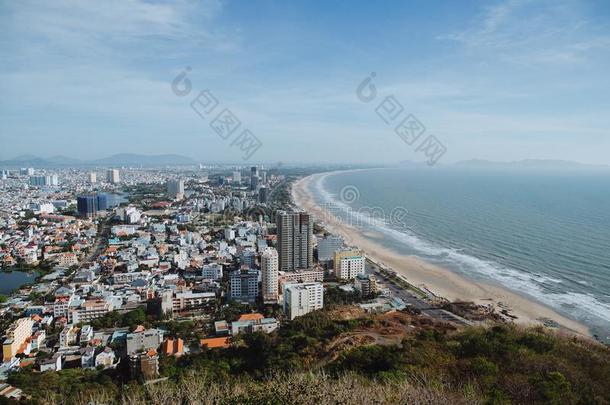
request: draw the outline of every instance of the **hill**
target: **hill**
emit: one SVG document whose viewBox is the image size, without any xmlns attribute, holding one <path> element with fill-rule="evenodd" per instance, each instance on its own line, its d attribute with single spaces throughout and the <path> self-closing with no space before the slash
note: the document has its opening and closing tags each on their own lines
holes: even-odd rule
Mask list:
<svg viewBox="0 0 610 405">
<path fill-rule="evenodd" d="M 269 335 L 261 333 L 239 335 L 230 348 L 206 350 L 191 353 L 179 358 L 161 356 L 160 373 L 166 380 L 145 386 L 120 378 L 119 372 L 72 369 L 41 374 L 26 370 L 10 375 L 8 382 L 29 394 L 33 403 L 58 404 L 62 403 L 203 404 L 352 404 L 393 404 L 398 403 L 421 404 L 606 404 L 610 403 L 610 350 L 595 342 L 559 334 L 543 328 L 525 329 L 507 324 L 492 324 L 487 327 L 458 328 L 414 313 L 397 312 L 380 315 L 370 315 L 355 307 L 342 307 L 337 309 L 314 312 L 283 325 L 280 330 Z"/>
</svg>

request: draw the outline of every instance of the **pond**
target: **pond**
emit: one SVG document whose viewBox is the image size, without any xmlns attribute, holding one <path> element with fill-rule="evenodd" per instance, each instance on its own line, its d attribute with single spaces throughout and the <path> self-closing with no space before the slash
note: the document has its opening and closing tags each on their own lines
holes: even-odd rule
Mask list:
<svg viewBox="0 0 610 405">
<path fill-rule="evenodd" d="M 25 284 L 29 284 L 34 282 L 38 274 L 35 272 L 29 272 L 14 271 L 10 272 L 0 272 L 0 294 L 4 295 L 8 295 L 14 290 Z"/>
</svg>

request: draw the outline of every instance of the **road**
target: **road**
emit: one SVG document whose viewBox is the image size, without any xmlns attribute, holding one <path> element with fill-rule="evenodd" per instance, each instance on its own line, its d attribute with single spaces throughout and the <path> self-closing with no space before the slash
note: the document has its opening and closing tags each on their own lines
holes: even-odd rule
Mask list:
<svg viewBox="0 0 610 405">
<path fill-rule="evenodd" d="M 79 267 L 85 263 L 95 261 L 102 253 L 106 247 L 108 238 L 110 234 L 110 218 L 104 218 L 101 225 L 101 229 L 98 233 L 95 241 L 91 249 L 91 252 L 84 259 L 79 262 Z"/>
<path fill-rule="evenodd" d="M 419 310 L 424 315 L 441 322 L 450 322 L 462 326 L 470 325 L 473 323 L 455 314 L 433 305 L 428 301 L 417 296 L 413 293 L 400 287 L 393 281 L 381 273 L 375 270 L 375 268 L 379 268 L 372 262 L 367 264 L 367 273 L 376 275 L 375 277 L 382 279 L 393 297 L 398 297 L 410 307 Z"/>
</svg>

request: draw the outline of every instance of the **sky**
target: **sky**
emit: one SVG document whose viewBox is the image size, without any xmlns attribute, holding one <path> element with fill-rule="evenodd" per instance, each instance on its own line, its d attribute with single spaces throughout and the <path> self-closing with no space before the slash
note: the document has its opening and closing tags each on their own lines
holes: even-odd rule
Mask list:
<svg viewBox="0 0 610 405">
<path fill-rule="evenodd" d="M 607 0 L 409 1 L 171 1 L 114 0 L 98 1 L 0 1 L 0 160 L 26 154 L 46 157 L 60 155 L 83 159 L 100 158 L 117 153 L 180 154 L 200 161 L 219 162 L 390 163 L 406 160 L 426 161 L 424 143 L 434 138 L 445 152 L 438 158 L 447 163 L 471 159 L 506 161 L 525 159 L 558 159 L 610 165 L 610 4 Z M 405 140 L 394 131 L 403 121 L 418 124 Z M 370 73 L 375 95 L 371 101 L 358 88 Z M 227 109 L 240 123 L 239 127 L 220 127 Z M 187 82 L 175 78 L 186 71 Z"/>
</svg>

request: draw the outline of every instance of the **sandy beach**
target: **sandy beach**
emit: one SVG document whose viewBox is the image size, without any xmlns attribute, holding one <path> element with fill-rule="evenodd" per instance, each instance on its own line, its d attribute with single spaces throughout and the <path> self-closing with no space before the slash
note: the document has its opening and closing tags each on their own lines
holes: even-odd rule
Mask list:
<svg viewBox="0 0 610 405">
<path fill-rule="evenodd" d="M 317 220 L 322 221 L 328 231 L 342 236 L 348 244 L 358 247 L 364 251 L 371 260 L 389 267 L 405 277 L 411 284 L 424 288 L 438 296 L 454 301 L 459 300 L 470 301 L 483 305 L 493 304 L 498 311 L 507 309 L 511 315 L 516 317 L 515 322 L 520 324 L 531 325 L 542 325 L 541 319 L 549 319 L 560 325 L 562 329 L 566 329 L 581 335 L 592 336 L 586 326 L 559 314 L 547 306 L 521 296 L 506 289 L 492 285 L 465 279 L 447 269 L 426 262 L 414 256 L 403 255 L 387 248 L 376 242 L 369 239 L 359 230 L 354 227 L 339 220 L 315 202 L 308 190 L 310 184 L 323 174 L 317 174 L 302 179 L 294 184 L 292 190 L 292 196 L 294 203 L 302 209 L 311 213 Z"/>
</svg>

